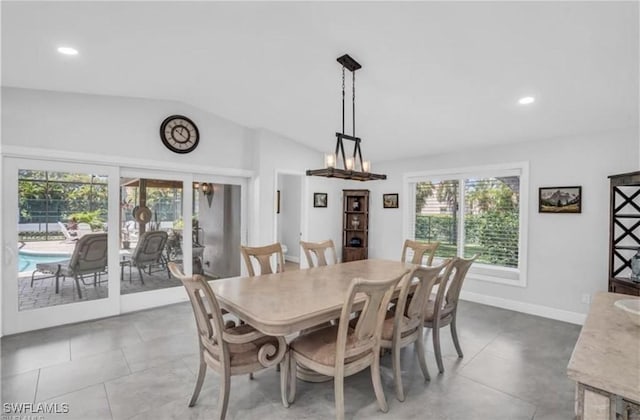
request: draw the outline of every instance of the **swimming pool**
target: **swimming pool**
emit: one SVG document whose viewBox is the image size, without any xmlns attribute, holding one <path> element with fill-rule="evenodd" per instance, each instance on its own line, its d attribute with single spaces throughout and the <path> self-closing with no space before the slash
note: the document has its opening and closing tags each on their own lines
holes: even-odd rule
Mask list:
<svg viewBox="0 0 640 420">
<path fill-rule="evenodd" d="M 19 250 L 18 267 L 18 272 L 28 272 L 32 271 L 36 268 L 36 264 L 50 262 L 61 261 L 69 258 L 71 254 L 58 252 L 40 252 L 23 250 Z"/>
</svg>

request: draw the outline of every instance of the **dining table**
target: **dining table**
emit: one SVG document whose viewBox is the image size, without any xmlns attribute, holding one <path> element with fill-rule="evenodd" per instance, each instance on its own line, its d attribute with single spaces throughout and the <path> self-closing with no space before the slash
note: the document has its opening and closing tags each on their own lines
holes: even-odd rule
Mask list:
<svg viewBox="0 0 640 420">
<path fill-rule="evenodd" d="M 414 268 L 416 264 L 380 259 L 368 259 L 305 269 L 287 271 L 250 277 L 236 277 L 212 280 L 209 283 L 221 307 L 232 313 L 264 334 L 279 336 L 286 336 L 339 318 L 351 281 L 355 278 L 362 278 L 370 280 L 386 280 L 400 276 Z M 364 296 L 356 299 L 353 310 L 360 310 L 364 303 Z"/>
</svg>

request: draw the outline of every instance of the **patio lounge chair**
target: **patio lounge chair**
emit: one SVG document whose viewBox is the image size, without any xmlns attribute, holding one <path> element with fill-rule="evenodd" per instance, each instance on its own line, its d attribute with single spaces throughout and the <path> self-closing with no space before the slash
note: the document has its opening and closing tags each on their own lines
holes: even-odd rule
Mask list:
<svg viewBox="0 0 640 420">
<path fill-rule="evenodd" d="M 68 242 L 73 242 L 78 240 L 77 232 L 73 232 L 77 234 L 76 235 L 72 234 L 66 227 L 64 223 L 63 223 L 59 221 L 57 222 L 59 226 L 61 231 L 65 237 L 65 241 Z"/>
<path fill-rule="evenodd" d="M 31 287 L 37 272 L 50 273 L 54 275 L 56 282 L 56 293 L 59 293 L 59 281 L 60 277 L 73 277 L 77 288 L 79 299 L 83 298 L 79 282 L 84 282 L 83 276 L 87 274 L 93 274 L 94 278 L 94 286 L 97 285 L 98 274 L 106 272 L 107 268 L 107 233 L 88 233 L 78 239 L 70 259 L 61 261 L 36 264 L 36 269 L 32 274 Z M 48 277 L 38 278 L 43 279 Z"/>
<path fill-rule="evenodd" d="M 167 232 L 163 231 L 150 231 L 142 234 L 139 241 L 130 258 L 126 259 L 121 262 L 121 277 L 123 280 L 124 267 L 129 265 L 129 279 L 131 283 L 131 266 L 137 267 L 142 284 L 144 284 L 142 268 L 148 267 L 148 273 L 151 274 L 151 267 L 154 265 L 161 265 L 167 272 L 167 277 L 170 278 L 170 274 L 166 259 L 163 255 L 164 248 L 167 242 L 168 236 Z"/>
</svg>

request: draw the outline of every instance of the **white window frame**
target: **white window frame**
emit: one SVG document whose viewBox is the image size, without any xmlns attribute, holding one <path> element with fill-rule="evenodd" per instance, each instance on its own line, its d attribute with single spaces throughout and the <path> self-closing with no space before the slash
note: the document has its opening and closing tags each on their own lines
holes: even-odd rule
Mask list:
<svg viewBox="0 0 640 420">
<path fill-rule="evenodd" d="M 474 263 L 467 276 L 471 279 L 514 286 L 527 287 L 527 261 L 529 194 L 529 162 L 516 162 L 511 163 L 460 168 L 442 169 L 427 171 L 405 173 L 403 177 L 403 206 L 405 210 L 403 220 L 403 230 L 405 237 L 414 239 L 415 219 L 415 186 L 417 182 L 433 181 L 437 179 L 455 179 L 461 181 L 470 178 L 493 177 L 499 176 L 516 175 L 520 176 L 519 195 L 519 221 L 518 268 L 494 266 L 490 264 Z M 458 223 L 464 227 L 464 205 L 458 207 Z M 464 229 L 458 228 L 458 244 L 464 244 Z M 459 188 L 459 203 L 464 203 L 464 188 Z M 462 256 L 462 246 L 457 247 L 458 256 Z"/>
</svg>

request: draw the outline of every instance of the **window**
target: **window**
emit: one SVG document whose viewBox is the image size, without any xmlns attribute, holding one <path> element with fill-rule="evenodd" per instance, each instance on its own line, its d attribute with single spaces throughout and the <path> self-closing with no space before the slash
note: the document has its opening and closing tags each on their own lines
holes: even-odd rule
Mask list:
<svg viewBox="0 0 640 420">
<path fill-rule="evenodd" d="M 410 174 L 405 177 L 411 203 L 408 217 L 407 236 L 416 240 L 428 242 L 440 241 L 436 256 L 442 259 L 457 256 L 468 258 L 477 254 L 478 258 L 469 274 L 471 278 L 515 285 L 526 285 L 525 272 L 526 221 L 525 214 L 527 200 L 526 191 L 528 164 L 521 163 L 497 167 L 472 168 L 463 170 Z"/>
</svg>

